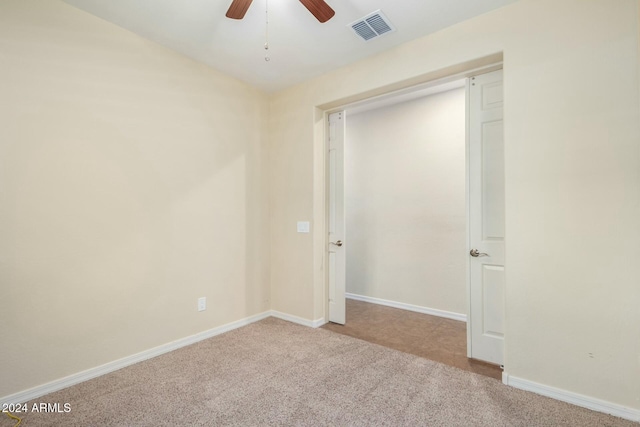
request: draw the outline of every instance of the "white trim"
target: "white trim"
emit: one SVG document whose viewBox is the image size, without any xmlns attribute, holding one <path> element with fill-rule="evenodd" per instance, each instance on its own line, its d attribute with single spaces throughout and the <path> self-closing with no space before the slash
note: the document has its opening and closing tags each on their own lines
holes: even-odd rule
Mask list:
<svg viewBox="0 0 640 427">
<path fill-rule="evenodd" d="M 261 313 L 205 331 L 129 356 L 83 371 L 16 393 L 9 395 L 0 398 L 0 405 L 12 403 L 23 403 L 45 395 L 83 382 L 118 370 L 123 368 L 207 339 L 270 317 L 274 317 L 309 327 L 317 328 L 325 324 L 326 320 L 322 318 L 312 321 L 272 310 Z"/>
<path fill-rule="evenodd" d="M 326 322 L 325 318 L 321 318 L 313 321 L 309 320 L 296 316 L 288 314 L 274 310 L 271 310 L 270 315 L 279 319 L 287 321 L 301 325 L 313 328 L 317 328 L 325 324 Z"/>
<path fill-rule="evenodd" d="M 398 302 L 377 298 L 359 295 L 350 293 L 346 293 L 346 298 L 371 303 L 421 313 L 446 318 L 466 322 L 468 317 L 465 314 L 452 312 L 415 305 Z"/>
<path fill-rule="evenodd" d="M 0 398 L 0 405 L 11 403 L 23 403 L 42 396 L 118 370 L 131 365 L 201 341 L 264 319 L 271 316 L 271 311 L 268 311 L 233 322 L 199 333 L 129 356 L 107 363 L 103 365 L 73 374 L 11 395 L 5 396 Z"/>
<path fill-rule="evenodd" d="M 615 416 L 632 421 L 640 422 L 640 410 L 624 407 L 620 405 L 606 401 L 557 388 L 541 384 L 531 381 L 511 376 L 503 371 L 502 378 L 504 384 L 523 390 L 528 391 L 595 411 Z"/>
<path fill-rule="evenodd" d="M 327 322 L 325 318 L 323 317 L 324 318 L 317 319 L 312 322 L 312 328 L 318 328 L 326 324 Z"/>
<path fill-rule="evenodd" d="M 470 121 L 470 78 L 466 76 L 465 87 L 465 222 L 466 244 L 465 252 L 470 250 L 471 245 L 470 232 L 470 217 L 471 213 L 470 208 Z M 467 312 L 470 317 L 472 312 L 471 301 L 471 271 L 470 256 L 465 256 L 465 267 L 466 277 L 465 279 L 466 289 Z M 467 357 L 471 359 L 472 353 L 472 332 L 471 330 L 472 322 L 467 320 L 466 325 L 467 351 Z"/>
</svg>

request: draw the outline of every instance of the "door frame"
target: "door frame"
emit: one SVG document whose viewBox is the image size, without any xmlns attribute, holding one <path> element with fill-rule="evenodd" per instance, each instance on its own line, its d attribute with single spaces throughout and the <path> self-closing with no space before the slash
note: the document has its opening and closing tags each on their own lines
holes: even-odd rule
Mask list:
<svg viewBox="0 0 640 427">
<path fill-rule="evenodd" d="M 466 237 L 466 250 L 467 254 L 471 250 L 470 213 L 470 201 L 471 197 L 470 190 L 470 115 L 470 76 L 467 76 L 465 84 L 465 217 L 466 227 L 465 231 Z M 467 255 L 465 265 L 465 284 L 467 303 L 466 313 L 467 319 L 466 325 L 467 351 L 467 358 L 471 358 L 472 341 L 471 322 L 471 260 Z"/>
<path fill-rule="evenodd" d="M 315 265 L 319 267 L 315 271 L 314 281 L 322 282 L 322 296 L 318 295 L 321 299 L 323 306 L 324 324 L 329 317 L 329 289 L 328 256 L 329 240 L 328 229 L 329 207 L 329 176 L 328 172 L 329 132 L 329 115 L 336 112 L 345 111 L 348 115 L 348 110 L 366 105 L 409 94 L 447 83 L 455 80 L 466 79 L 465 88 L 465 179 L 466 249 L 467 253 L 470 247 L 469 224 L 470 195 L 469 190 L 469 78 L 474 76 L 505 68 L 501 52 L 498 56 L 494 55 L 469 63 L 458 66 L 451 67 L 448 72 L 444 70 L 425 76 L 423 81 L 409 83 L 400 89 L 394 88 L 384 89 L 365 93 L 343 100 L 339 100 L 325 104 L 316 107 L 316 123 L 321 123 L 316 129 L 314 141 L 321 152 L 321 164 L 315 163 L 316 167 L 321 168 L 321 179 L 317 179 L 313 191 L 318 192 L 316 200 L 323 203 L 322 209 L 314 210 L 319 217 L 317 223 L 318 236 L 314 250 Z M 471 348 L 470 315 L 470 261 L 467 256 L 465 276 L 467 304 L 467 357 L 470 357 Z M 505 343 L 507 338 L 505 333 Z"/>
</svg>

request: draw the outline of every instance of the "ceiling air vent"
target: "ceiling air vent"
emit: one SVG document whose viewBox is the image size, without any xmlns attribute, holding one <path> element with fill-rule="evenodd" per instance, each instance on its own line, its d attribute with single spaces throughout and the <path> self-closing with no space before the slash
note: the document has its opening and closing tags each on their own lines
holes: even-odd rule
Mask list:
<svg viewBox="0 0 640 427">
<path fill-rule="evenodd" d="M 376 38 L 386 33 L 394 32 L 395 28 L 384 14 L 379 10 L 374 12 L 348 25 L 361 38 L 366 41 Z"/>
</svg>

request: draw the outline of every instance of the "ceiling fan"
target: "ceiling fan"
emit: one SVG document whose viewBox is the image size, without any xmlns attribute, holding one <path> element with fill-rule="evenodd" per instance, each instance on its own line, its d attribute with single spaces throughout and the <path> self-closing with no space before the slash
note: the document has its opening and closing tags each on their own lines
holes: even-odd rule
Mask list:
<svg viewBox="0 0 640 427">
<path fill-rule="evenodd" d="M 329 20 L 335 15 L 335 11 L 323 0 L 299 0 L 316 18 L 319 22 L 323 23 Z M 226 14 L 226 17 L 239 20 L 243 18 L 253 0 L 233 0 Z"/>
</svg>

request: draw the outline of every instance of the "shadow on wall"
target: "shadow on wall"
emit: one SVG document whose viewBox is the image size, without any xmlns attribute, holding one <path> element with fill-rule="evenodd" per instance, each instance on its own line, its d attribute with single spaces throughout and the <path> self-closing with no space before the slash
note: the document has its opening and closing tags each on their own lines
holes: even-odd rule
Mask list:
<svg viewBox="0 0 640 427">
<path fill-rule="evenodd" d="M 265 246 L 267 197 L 262 168 L 267 108 L 265 95 L 241 83 L 158 46 L 145 42 L 128 32 L 61 3 L 53 2 L 25 13 L 15 1 L 0 13 L 0 38 L 4 43 L 2 80 L 11 84 L 3 91 L 5 106 L 0 133 L 0 176 L 3 192 L 0 252 L 3 299 L 20 303 L 8 304 L 0 314 L 6 328 L 1 337 L 12 344 L 11 354 L 2 353 L 0 396 L 10 394 L 269 309 Z M 196 312 L 196 298 L 207 295 L 210 307 L 203 313 Z"/>
</svg>

